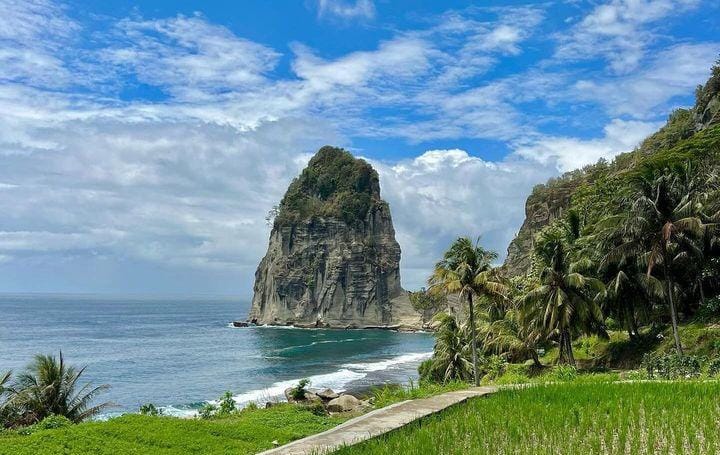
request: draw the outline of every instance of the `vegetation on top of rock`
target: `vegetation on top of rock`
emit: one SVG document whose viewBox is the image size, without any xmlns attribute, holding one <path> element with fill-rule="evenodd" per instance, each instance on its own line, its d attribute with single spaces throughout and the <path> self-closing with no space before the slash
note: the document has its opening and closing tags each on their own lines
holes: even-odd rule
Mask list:
<svg viewBox="0 0 720 455">
<path fill-rule="evenodd" d="M 340 219 L 351 225 L 364 220 L 371 207 L 383 203 L 380 199 L 379 177 L 376 171 L 365 161 L 354 157 L 344 149 L 328 146 L 324 146 L 319 150 L 299 176 L 293 180 L 281 202 L 275 211 L 275 223 L 284 224 L 311 219 L 315 217 L 326 217 Z"/>
</svg>

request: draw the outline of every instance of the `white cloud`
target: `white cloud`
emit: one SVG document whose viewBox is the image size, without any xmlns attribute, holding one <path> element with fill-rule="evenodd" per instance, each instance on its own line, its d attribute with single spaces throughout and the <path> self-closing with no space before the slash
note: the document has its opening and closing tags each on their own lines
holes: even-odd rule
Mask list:
<svg viewBox="0 0 720 455">
<path fill-rule="evenodd" d="M 123 20 L 117 26 L 122 34 L 120 40 L 122 44 L 102 51 L 103 56 L 114 64 L 126 67 L 137 75 L 143 83 L 167 88 L 175 97 L 192 100 L 232 90 L 242 90 L 257 86 L 266 82 L 265 73 L 273 69 L 279 56 L 274 50 L 250 41 L 239 38 L 224 27 L 209 24 L 201 15 L 190 17 L 179 16 L 174 18 L 157 20 Z"/>
<path fill-rule="evenodd" d="M 602 56 L 607 60 L 612 71 L 619 74 L 626 74 L 638 68 L 645 55 L 647 46 L 657 37 L 650 27 L 663 20 L 695 7 L 699 4 L 699 0 L 614 0 L 597 6 L 571 29 L 569 33 L 562 34 L 555 58 L 583 60 Z"/>
<path fill-rule="evenodd" d="M 579 80 L 573 87 L 573 96 L 580 100 L 592 100 L 604 106 L 611 115 L 617 116 L 626 114 L 638 118 L 655 118 L 665 115 L 672 106 L 670 104 L 675 96 L 688 96 L 697 85 L 705 82 L 709 76 L 709 69 L 717 57 L 720 47 L 720 42 L 716 43 L 680 44 L 661 51 L 648 63 L 645 69 L 624 77 L 597 81 L 589 80 Z"/>
<path fill-rule="evenodd" d="M 72 82 L 71 74 L 62 58 L 57 55 L 63 53 L 65 45 L 71 42 L 72 35 L 80 29 L 79 25 L 67 17 L 63 9 L 51 2 L 41 0 L 30 2 L 6 0 L 0 0 L 0 10 L 2 17 L 0 24 L 0 81 L 21 81 L 28 84 L 54 88 L 64 86 Z"/>
<path fill-rule="evenodd" d="M 346 19 L 352 19 L 356 18 L 365 19 L 372 19 L 375 15 L 375 6 L 373 0 L 355 0 L 355 2 L 343 0 L 318 0 L 318 14 L 320 17 L 331 16 Z"/>
<path fill-rule="evenodd" d="M 417 157 L 393 163 L 372 161 L 380 174 L 383 196 L 390 204 L 398 240 L 402 248 L 402 273 L 404 286 L 409 289 L 416 289 L 424 285 L 433 265 L 440 257 L 452 240 L 463 234 L 474 238 L 481 234 L 485 246 L 499 252 L 502 256 L 524 217 L 524 201 L 534 185 L 556 174 L 555 166 L 539 164 L 533 161 L 512 158 L 497 162 L 486 161 L 470 155 L 465 150 L 430 150 Z"/>
<path fill-rule="evenodd" d="M 534 160 L 544 164 L 555 164 L 560 172 L 564 172 L 582 167 L 596 162 L 601 158 L 610 160 L 618 154 L 631 151 L 645 138 L 660 127 L 662 123 L 654 122 L 626 121 L 615 119 L 604 127 L 604 133 L 601 138 L 584 140 L 572 137 L 547 137 L 535 138 L 532 143 L 525 145 L 520 145 L 515 148 L 515 153 L 520 156 L 529 160 Z"/>
</svg>

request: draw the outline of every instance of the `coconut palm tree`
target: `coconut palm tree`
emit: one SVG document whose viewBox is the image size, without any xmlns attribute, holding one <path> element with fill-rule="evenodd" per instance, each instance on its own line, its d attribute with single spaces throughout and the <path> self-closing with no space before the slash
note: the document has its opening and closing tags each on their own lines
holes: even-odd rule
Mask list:
<svg viewBox="0 0 720 455">
<path fill-rule="evenodd" d="M 591 333 L 595 332 L 607 336 L 603 327 L 603 317 L 599 306 L 595 300 L 596 295 L 604 288 L 601 281 L 577 272 L 572 266 L 566 242 L 566 234 L 558 229 L 546 229 L 538 235 L 535 252 L 538 260 L 539 270 L 538 274 L 539 284 L 522 298 L 523 319 L 540 321 L 546 336 L 559 336 L 560 362 L 575 365 L 572 349 L 572 335 L 576 332 Z"/>
<path fill-rule="evenodd" d="M 457 294 L 461 300 L 465 299 L 468 305 L 469 313 L 470 342 L 472 349 L 473 376 L 475 385 L 479 385 L 479 375 L 477 353 L 477 343 L 475 313 L 473 298 L 484 296 L 490 298 L 505 298 L 507 289 L 491 265 L 492 261 L 497 258 L 497 253 L 486 250 L 479 244 L 479 240 L 474 244 L 468 237 L 462 237 L 455 240 L 443 257 L 436 265 L 433 273 L 429 280 L 429 289 L 432 293 L 445 295 L 450 294 Z"/>
<path fill-rule="evenodd" d="M 111 403 L 103 403 L 91 406 L 92 402 L 97 395 L 109 388 L 106 384 L 94 387 L 87 383 L 78 390 L 78 382 L 86 368 L 77 369 L 65 363 L 62 352 L 60 352 L 59 358 L 49 355 L 37 355 L 24 372 L 18 376 L 13 388 L 13 398 L 22 410 L 24 421 L 31 423 L 39 421 L 50 415 L 62 415 L 74 422 L 80 422 L 99 413 Z"/>
<path fill-rule="evenodd" d="M 436 334 L 436 341 L 432 358 L 429 365 L 428 375 L 436 380 L 444 382 L 452 380 L 469 380 L 473 374 L 473 365 L 469 359 L 470 355 L 468 351 L 470 346 L 466 330 L 458 325 L 455 317 L 442 313 L 436 317 L 439 322 Z"/>
<path fill-rule="evenodd" d="M 674 259 L 688 260 L 687 255 L 701 256 L 701 251 L 696 242 L 703 236 L 704 226 L 697 213 L 697 205 L 692 201 L 693 194 L 687 191 L 687 186 L 682 176 L 672 172 L 668 172 L 657 176 L 653 170 L 644 170 L 634 179 L 639 192 L 632 206 L 629 216 L 625 219 L 623 236 L 626 240 L 609 252 L 605 259 L 618 261 L 625 257 L 636 256 L 641 264 L 645 264 L 647 277 L 658 267 L 665 287 L 664 296 L 669 309 L 675 346 L 678 353 L 683 354 L 678 328 L 678 319 L 674 295 L 675 285 L 671 271 Z"/>
<path fill-rule="evenodd" d="M 502 318 L 497 319 L 488 324 L 484 331 L 483 343 L 486 348 L 493 350 L 499 355 L 506 355 L 511 358 L 520 359 L 524 360 L 528 358 L 532 359 L 535 367 L 542 367 L 537 352 L 537 343 L 542 339 L 542 333 L 538 329 L 536 321 L 527 321 L 523 320 L 521 312 L 515 308 L 510 308 L 505 313 Z"/>
</svg>

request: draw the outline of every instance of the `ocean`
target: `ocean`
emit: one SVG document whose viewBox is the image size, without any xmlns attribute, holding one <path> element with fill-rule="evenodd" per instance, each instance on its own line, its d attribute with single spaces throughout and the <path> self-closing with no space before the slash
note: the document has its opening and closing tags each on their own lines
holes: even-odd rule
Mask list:
<svg viewBox="0 0 720 455">
<path fill-rule="evenodd" d="M 191 415 L 206 402 L 216 399 L 229 390 L 239 405 L 282 399 L 284 389 L 295 384 L 302 378 L 310 378 L 312 388 L 331 388 L 335 390 L 359 390 L 385 383 L 404 383 L 417 378 L 417 367 L 423 359 L 429 358 L 434 341 L 432 335 L 424 333 L 400 333 L 378 330 L 341 330 L 264 327 L 232 328 L 230 321 L 245 319 L 250 303 L 226 298 L 111 297 L 80 295 L 34 295 L 0 295 L 0 373 L 9 369 L 19 373 L 37 353 L 58 355 L 61 349 L 68 364 L 87 367 L 81 382 L 111 385 L 110 390 L 98 399 L 116 404 L 104 417 L 137 411 L 142 404 L 152 403 L 173 415 Z"/>
</svg>

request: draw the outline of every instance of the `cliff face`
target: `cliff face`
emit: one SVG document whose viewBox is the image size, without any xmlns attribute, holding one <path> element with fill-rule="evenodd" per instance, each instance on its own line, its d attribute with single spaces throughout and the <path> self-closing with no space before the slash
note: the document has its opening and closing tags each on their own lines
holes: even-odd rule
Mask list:
<svg viewBox="0 0 720 455">
<path fill-rule="evenodd" d="M 633 167 L 636 156 L 645 156 L 668 150 L 697 133 L 720 123 L 720 61 L 712 69 L 711 76 L 705 85 L 700 86 L 696 91 L 696 103 L 691 109 L 678 109 L 670 115 L 665 126 L 642 142 L 635 151 L 617 156 L 612 163 L 603 162 L 570 172 L 543 185 L 536 186 L 526 202 L 525 211 L 525 219 L 518 233 L 509 246 L 507 257 L 503 265 L 503 271 L 508 276 L 524 275 L 530 268 L 534 237 L 543 228 L 562 216 L 570 208 L 573 197 L 581 186 L 593 183 L 599 174 L 606 170 L 608 174 L 619 173 Z"/>
<path fill-rule="evenodd" d="M 556 219 L 561 218 L 569 206 L 573 191 L 576 186 L 575 182 L 569 181 L 564 185 L 552 188 L 542 185 L 536 187 L 526 201 L 525 208 L 525 219 L 518 233 L 508 246 L 506 259 L 503 265 L 503 269 L 506 275 L 511 276 L 523 275 L 528 271 L 531 265 L 531 256 L 534 238 L 539 231 Z"/>
<path fill-rule="evenodd" d="M 420 328 L 421 316 L 414 311 L 400 284 L 399 264 L 401 252 L 397 242 L 388 205 L 381 200 L 377 174 L 368 164 L 339 149 L 324 147 L 311 161 L 307 169 L 294 181 L 280 205 L 270 236 L 268 250 L 257 269 L 251 310 L 248 319 L 256 324 L 291 325 L 303 327 L 377 327 Z"/>
</svg>

